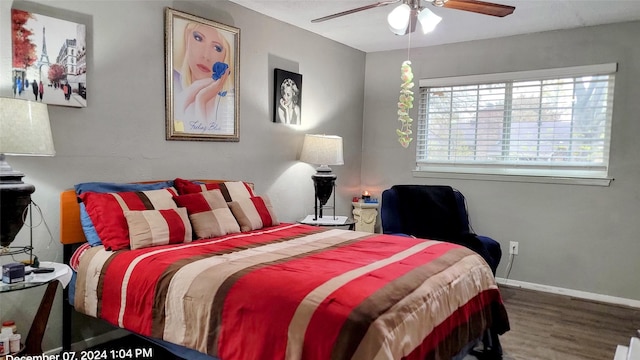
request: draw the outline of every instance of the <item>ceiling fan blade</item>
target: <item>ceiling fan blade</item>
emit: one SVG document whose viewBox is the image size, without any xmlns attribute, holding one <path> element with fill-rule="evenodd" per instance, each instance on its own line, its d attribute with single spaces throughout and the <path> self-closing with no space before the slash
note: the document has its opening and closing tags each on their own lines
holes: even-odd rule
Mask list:
<svg viewBox="0 0 640 360">
<path fill-rule="evenodd" d="M 400 0 L 390 0 L 388 1 L 381 1 L 376 3 L 345 11 L 337 13 L 323 17 L 311 20 L 312 23 L 322 22 L 328 20 L 347 15 L 358 12 L 374 8 L 388 5 L 402 1 Z"/>
<path fill-rule="evenodd" d="M 442 7 L 472 12 L 482 14 L 500 17 L 506 16 L 512 13 L 515 9 L 515 7 L 511 6 L 492 3 L 474 0 L 447 0 L 442 6 Z"/>
</svg>

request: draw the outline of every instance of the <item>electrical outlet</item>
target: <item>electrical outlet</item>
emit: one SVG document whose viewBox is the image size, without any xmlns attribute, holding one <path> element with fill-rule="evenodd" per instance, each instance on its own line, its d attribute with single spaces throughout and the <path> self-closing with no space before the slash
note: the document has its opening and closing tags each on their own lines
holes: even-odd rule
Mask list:
<svg viewBox="0 0 640 360">
<path fill-rule="evenodd" d="M 511 241 L 509 246 L 509 254 L 516 255 L 518 255 L 519 243 L 515 241 Z"/>
</svg>

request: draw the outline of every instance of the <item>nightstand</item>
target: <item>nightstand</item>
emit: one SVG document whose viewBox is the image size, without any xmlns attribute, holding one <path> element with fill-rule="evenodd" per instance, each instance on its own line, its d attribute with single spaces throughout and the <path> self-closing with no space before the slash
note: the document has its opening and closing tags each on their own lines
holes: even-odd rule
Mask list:
<svg viewBox="0 0 640 360">
<path fill-rule="evenodd" d="M 378 212 L 377 209 L 379 205 L 377 202 L 373 202 L 369 203 L 360 201 L 362 202 L 352 202 L 353 208 L 353 214 L 355 222 L 355 230 L 373 233 L 375 232 L 375 226 Z"/>
<path fill-rule="evenodd" d="M 47 287 L 28 333 L 24 342 L 24 347 L 19 353 L 21 356 L 26 355 L 43 355 L 42 341 L 59 282 L 65 287 L 71 279 L 72 272 L 70 267 L 64 264 L 49 262 L 41 262 L 40 267 L 50 267 L 54 268 L 54 272 L 41 274 L 32 274 L 27 276 L 25 281 L 17 283 L 11 284 L 0 283 L 0 296 L 6 292 L 18 291 L 46 285 Z"/>
<path fill-rule="evenodd" d="M 330 227 L 337 227 L 346 226 L 350 230 L 354 230 L 354 226 L 356 223 L 354 220 L 345 216 L 336 216 L 335 218 L 331 216 L 326 216 L 313 221 L 313 215 L 309 215 L 304 219 L 298 221 L 298 223 L 315 226 Z"/>
</svg>

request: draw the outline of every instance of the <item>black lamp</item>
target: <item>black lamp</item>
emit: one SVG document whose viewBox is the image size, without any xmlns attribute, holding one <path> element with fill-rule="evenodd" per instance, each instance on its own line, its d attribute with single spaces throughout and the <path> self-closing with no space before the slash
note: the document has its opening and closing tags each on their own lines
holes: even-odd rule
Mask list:
<svg viewBox="0 0 640 360">
<path fill-rule="evenodd" d="M 5 159 L 5 155 L 14 156 L 53 156 L 55 153 L 49 120 L 47 104 L 11 98 L 0 98 L 0 255 L 9 253 L 13 254 L 17 251 L 11 251 L 10 245 L 24 224 L 24 214 L 31 201 L 31 194 L 35 191 L 35 187 L 22 181 L 24 174 L 13 169 Z M 31 255 L 32 244 L 27 248 L 23 248 L 16 253 L 27 252 Z"/>
<path fill-rule="evenodd" d="M 309 163 L 319 165 L 316 169 L 316 174 L 312 175 L 315 191 L 315 208 L 314 221 L 323 217 L 323 208 L 332 194 L 337 176 L 333 173 L 329 165 L 343 165 L 343 144 L 341 136 L 329 135 L 318 135 L 306 134 L 304 140 L 300 160 Z"/>
</svg>

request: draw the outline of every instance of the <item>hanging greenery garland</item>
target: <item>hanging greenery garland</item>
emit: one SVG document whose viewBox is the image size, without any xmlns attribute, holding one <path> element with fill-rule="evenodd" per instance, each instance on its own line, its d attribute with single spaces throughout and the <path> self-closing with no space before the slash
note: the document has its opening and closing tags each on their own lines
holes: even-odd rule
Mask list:
<svg viewBox="0 0 640 360">
<path fill-rule="evenodd" d="M 402 82 L 401 87 L 398 105 L 398 121 L 400 121 L 401 125 L 400 129 L 395 129 L 398 136 L 398 140 L 403 147 L 407 148 L 413 139 L 411 136 L 412 134 L 411 126 L 413 119 L 409 116 L 409 112 L 413 107 L 414 93 L 411 89 L 414 87 L 412 70 L 410 61 L 407 60 L 402 63 L 401 70 L 401 78 Z"/>
</svg>

